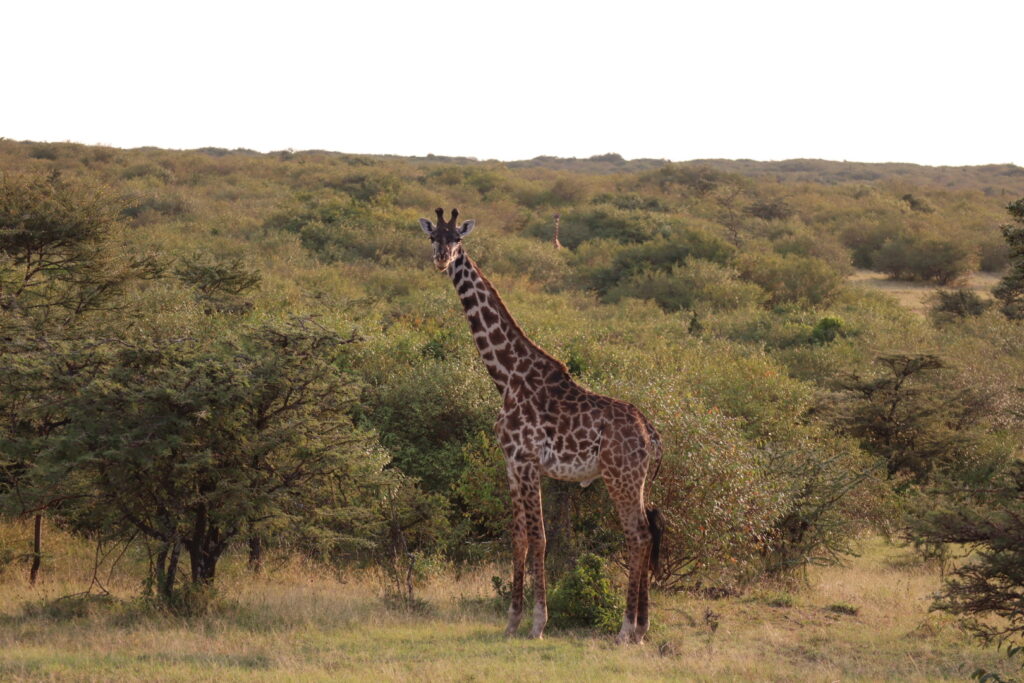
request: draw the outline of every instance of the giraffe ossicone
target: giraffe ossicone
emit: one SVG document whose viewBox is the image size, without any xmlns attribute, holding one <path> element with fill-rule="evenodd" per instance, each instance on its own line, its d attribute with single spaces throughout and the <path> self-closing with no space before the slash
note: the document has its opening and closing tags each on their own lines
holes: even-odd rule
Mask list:
<svg viewBox="0 0 1024 683">
<path fill-rule="evenodd" d="M 432 241 L 434 265 L 449 275 L 463 306 L 474 341 L 503 401 L 494 429 L 504 454 L 512 505 L 513 581 L 506 636 L 515 635 L 522 617 L 525 567 L 530 555 L 535 600 L 530 637 L 541 638 L 547 621 L 545 559 L 546 542 L 541 499 L 541 475 L 587 485 L 601 477 L 615 506 L 625 534 L 628 553 L 629 577 L 623 623 L 616 642 L 642 642 L 649 626 L 649 585 L 651 568 L 656 569 L 663 521 L 658 510 L 645 507 L 644 490 L 648 472 L 661 463 L 661 443 L 656 429 L 634 405 L 585 390 L 571 378 L 566 366 L 542 349 L 523 332 L 492 285 L 465 252 L 461 241 L 476 225 L 472 220 L 459 224 L 456 208 L 445 221 L 443 208 L 437 208 L 437 224 L 421 217 L 420 224 Z"/>
</svg>

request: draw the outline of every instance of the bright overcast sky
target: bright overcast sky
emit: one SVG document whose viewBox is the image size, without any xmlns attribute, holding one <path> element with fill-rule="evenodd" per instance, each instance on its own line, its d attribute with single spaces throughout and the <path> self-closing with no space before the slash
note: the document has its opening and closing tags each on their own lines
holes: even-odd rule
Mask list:
<svg viewBox="0 0 1024 683">
<path fill-rule="evenodd" d="M 11 0 L 2 10 L 0 135 L 5 138 L 175 148 L 323 149 L 357 153 L 458 155 L 509 160 L 545 155 L 584 157 L 614 151 L 628 158 L 817 158 L 858 161 L 904 161 L 935 165 L 1024 163 L 1024 95 L 1022 89 L 1024 1 L 819 0 L 562 2 L 558 0 L 394 2 L 387 0 L 196 2 Z"/>
</svg>

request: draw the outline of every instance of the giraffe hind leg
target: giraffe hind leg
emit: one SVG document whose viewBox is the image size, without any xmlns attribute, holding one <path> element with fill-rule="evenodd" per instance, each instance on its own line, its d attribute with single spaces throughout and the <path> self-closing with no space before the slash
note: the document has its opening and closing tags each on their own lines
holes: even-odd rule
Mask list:
<svg viewBox="0 0 1024 683">
<path fill-rule="evenodd" d="M 648 628 L 649 566 L 653 539 L 643 501 L 643 477 L 645 471 L 636 476 L 606 477 L 606 484 L 619 516 L 626 539 L 629 573 L 622 627 L 616 638 L 616 643 L 641 642 Z"/>
</svg>

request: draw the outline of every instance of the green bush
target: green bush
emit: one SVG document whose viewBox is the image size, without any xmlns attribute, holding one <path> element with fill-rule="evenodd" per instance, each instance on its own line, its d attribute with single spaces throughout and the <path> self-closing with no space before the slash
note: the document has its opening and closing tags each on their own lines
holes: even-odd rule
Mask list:
<svg viewBox="0 0 1024 683">
<path fill-rule="evenodd" d="M 998 273 L 1006 269 L 1009 264 L 1009 251 L 1004 240 L 1000 239 L 995 236 L 985 236 L 978 241 L 979 257 L 979 269 L 984 272 L 991 273 Z"/>
<path fill-rule="evenodd" d="M 948 575 L 933 607 L 957 616 L 968 629 L 984 641 L 1018 646 L 1024 643 L 1024 495 L 1024 465 L 1018 461 L 994 467 L 987 463 L 982 468 L 962 469 L 926 495 L 916 496 L 909 519 L 911 536 L 915 541 L 931 544 L 962 544 L 975 551 Z"/>
<path fill-rule="evenodd" d="M 963 318 L 980 315 L 991 307 L 992 302 L 981 297 L 974 291 L 961 288 L 953 290 L 940 290 L 936 292 L 936 301 L 932 308 L 932 313 L 937 316 Z"/>
<path fill-rule="evenodd" d="M 943 286 L 954 282 L 972 269 L 974 260 L 970 250 L 963 244 L 942 239 L 911 237 L 888 238 L 871 257 L 872 265 L 874 269 L 900 279 L 934 281 Z"/>
<path fill-rule="evenodd" d="M 1004 314 L 1011 319 L 1024 319 L 1024 197 L 1010 204 L 1007 208 L 1014 222 L 1003 226 L 1001 229 L 1008 248 L 1009 271 L 993 290 L 993 295 L 1003 304 L 1002 309 Z"/>
<path fill-rule="evenodd" d="M 873 216 L 859 213 L 854 217 L 848 219 L 853 223 L 839 228 L 839 235 L 842 242 L 852 253 L 853 264 L 859 268 L 874 268 L 874 254 L 892 237 L 899 234 L 903 226 L 897 221 L 886 216 Z"/>
<path fill-rule="evenodd" d="M 610 253 L 598 263 L 598 267 L 583 268 L 582 275 L 586 285 L 603 294 L 621 282 L 646 271 L 670 272 L 673 267 L 684 265 L 688 259 L 697 258 L 723 265 L 728 263 L 735 251 L 725 240 L 702 228 L 684 228 L 675 231 L 671 237 L 660 237 L 640 244 L 608 249 Z M 593 251 L 599 247 L 595 245 L 578 256 L 577 263 L 584 264 L 595 261 Z M 607 249 L 610 245 L 605 241 L 601 246 Z"/>
<path fill-rule="evenodd" d="M 654 186 L 667 193 L 675 193 L 679 192 L 700 197 L 706 196 L 724 185 L 745 185 L 745 179 L 739 176 L 714 169 L 706 166 L 678 163 L 665 165 L 655 170 L 643 173 L 637 178 L 637 183 L 643 186 Z"/>
<path fill-rule="evenodd" d="M 853 271 L 852 254 L 839 240 L 836 236 L 828 234 L 813 234 L 804 227 L 790 234 L 774 240 L 773 245 L 774 250 L 781 254 L 792 254 L 807 257 L 814 257 L 819 259 L 841 274 L 848 274 Z"/>
<path fill-rule="evenodd" d="M 812 330 L 810 338 L 813 344 L 825 344 L 833 341 L 839 336 L 844 336 L 843 322 L 841 318 L 833 316 L 828 316 L 821 319 Z"/>
<path fill-rule="evenodd" d="M 166 217 L 180 218 L 189 214 L 192 209 L 189 200 L 180 194 L 172 193 L 156 193 L 142 196 L 130 197 L 121 212 L 123 216 L 138 220 L 147 220 L 151 221 L 161 216 Z"/>
<path fill-rule="evenodd" d="M 782 505 L 778 482 L 766 478 L 762 454 L 738 429 L 739 423 L 716 409 L 703 408 L 699 403 L 672 402 L 669 397 L 653 417 L 662 436 L 664 452 L 661 468 L 651 487 L 650 498 L 665 515 L 669 525 L 661 550 L 660 570 L 655 578 L 660 588 L 679 589 L 705 583 L 728 584 L 750 577 L 756 570 L 759 554 Z"/>
<path fill-rule="evenodd" d="M 770 252 L 742 253 L 736 260 L 736 266 L 742 278 L 759 286 L 769 294 L 769 303 L 773 305 L 792 303 L 816 306 L 828 302 L 835 296 L 843 281 L 841 274 L 820 259 L 792 254 L 779 254 Z"/>
<path fill-rule="evenodd" d="M 613 303 L 626 298 L 649 299 L 656 301 L 665 311 L 692 310 L 729 310 L 759 304 L 765 300 L 764 291 L 756 285 L 740 281 L 733 270 L 709 261 L 694 258 L 686 260 L 685 264 L 673 266 L 670 271 L 644 271 L 614 286 L 607 294 L 606 300 Z"/>
<path fill-rule="evenodd" d="M 548 598 L 549 623 L 556 628 L 591 628 L 610 633 L 616 632 L 622 624 L 622 604 L 618 592 L 613 589 L 604 561 L 598 556 L 587 553 L 580 557 L 575 568 L 558 582 Z"/>
<path fill-rule="evenodd" d="M 641 211 L 627 211 L 606 205 L 574 208 L 561 214 L 560 241 L 567 248 L 574 249 L 587 240 L 604 238 L 624 243 L 635 243 L 651 239 L 658 231 L 658 222 L 651 214 Z M 551 230 L 551 222 L 546 219 L 533 225 L 530 231 L 533 236 L 550 240 Z"/>
</svg>

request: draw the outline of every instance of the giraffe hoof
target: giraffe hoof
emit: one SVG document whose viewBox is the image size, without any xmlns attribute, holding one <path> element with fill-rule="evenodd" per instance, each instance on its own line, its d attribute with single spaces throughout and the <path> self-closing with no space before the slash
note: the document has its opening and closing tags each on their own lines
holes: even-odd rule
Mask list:
<svg viewBox="0 0 1024 683">
<path fill-rule="evenodd" d="M 539 632 L 537 632 L 531 631 L 530 636 L 528 636 L 532 639 L 541 640 L 543 639 L 543 631 Z"/>
</svg>

